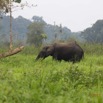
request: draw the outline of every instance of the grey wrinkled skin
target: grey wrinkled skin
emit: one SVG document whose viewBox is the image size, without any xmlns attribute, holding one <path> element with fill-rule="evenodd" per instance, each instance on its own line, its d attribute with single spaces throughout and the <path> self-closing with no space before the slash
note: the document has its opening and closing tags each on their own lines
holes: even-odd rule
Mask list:
<svg viewBox="0 0 103 103">
<path fill-rule="evenodd" d="M 68 43 L 54 43 L 54 44 L 43 47 L 42 50 L 41 50 L 36 58 L 36 60 L 41 59 L 39 58 L 44 59 L 47 57 L 50 56 L 54 57 L 52 58 L 59 61 L 63 60 L 66 61 L 70 61 L 74 63 L 81 60 L 84 56 L 84 52 L 82 48 L 75 42 L 72 42 Z"/>
</svg>

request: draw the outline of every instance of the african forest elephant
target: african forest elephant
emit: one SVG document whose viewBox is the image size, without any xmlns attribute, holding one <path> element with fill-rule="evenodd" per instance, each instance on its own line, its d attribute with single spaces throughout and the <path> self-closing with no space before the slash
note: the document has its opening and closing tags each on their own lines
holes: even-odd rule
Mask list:
<svg viewBox="0 0 103 103">
<path fill-rule="evenodd" d="M 54 43 L 54 44 L 43 47 L 39 54 L 38 55 L 36 59 L 37 60 L 41 58 L 44 59 L 49 56 L 52 56 L 53 58 L 53 59 L 61 61 L 61 60 L 70 61 L 74 63 L 74 62 L 79 61 L 81 60 L 84 55 L 84 52 L 82 48 L 75 42 L 71 42 L 69 43 Z"/>
</svg>

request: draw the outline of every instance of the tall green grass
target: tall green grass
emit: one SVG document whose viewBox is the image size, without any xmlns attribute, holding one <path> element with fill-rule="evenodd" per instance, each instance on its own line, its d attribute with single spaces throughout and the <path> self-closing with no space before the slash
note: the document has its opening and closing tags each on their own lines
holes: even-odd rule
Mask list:
<svg viewBox="0 0 103 103">
<path fill-rule="evenodd" d="M 85 51 L 85 55 L 84 58 L 81 62 L 73 64 L 69 62 L 61 61 L 63 62 L 53 61 L 51 57 L 49 57 L 42 61 L 35 61 L 35 59 L 40 49 L 41 48 L 37 49 L 33 47 L 27 47 L 20 53 L 13 56 L 1 59 L 0 60 L 0 103 L 103 103 L 103 63 L 102 46 L 98 44 L 98 46 L 92 45 L 86 45 L 82 45 L 82 46 Z"/>
</svg>

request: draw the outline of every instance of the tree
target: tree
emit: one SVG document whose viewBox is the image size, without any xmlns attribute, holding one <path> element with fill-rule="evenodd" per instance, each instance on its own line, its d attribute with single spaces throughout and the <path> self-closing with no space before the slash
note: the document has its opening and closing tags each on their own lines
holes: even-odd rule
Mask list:
<svg viewBox="0 0 103 103">
<path fill-rule="evenodd" d="M 85 39 L 86 39 L 87 42 L 94 43 L 103 43 L 103 20 L 99 20 L 94 24 L 93 25 L 93 26 L 89 28 L 88 28 L 81 33 L 81 36 Z"/>
<path fill-rule="evenodd" d="M 9 6 L 7 6 L 11 3 L 9 2 L 15 2 L 20 3 L 22 1 L 20 0 L 0 0 L 0 6 L 1 14 L 3 12 L 8 13 L 9 9 Z"/>
<path fill-rule="evenodd" d="M 10 12 L 10 50 L 7 52 L 0 54 L 0 58 L 6 57 L 9 56 L 16 54 L 21 51 L 24 47 L 24 46 L 19 47 L 13 50 L 12 47 L 12 12 L 11 8 L 12 10 L 11 5 L 12 7 L 11 3 L 14 1 L 15 2 L 21 2 L 21 0 L 11 0 L 13 1 L 9 0 L 0 0 L 0 6 L 1 14 L 4 10 L 6 14 L 7 13 Z"/>
<path fill-rule="evenodd" d="M 44 41 L 45 42 L 47 38 L 47 35 L 45 34 L 41 34 L 42 38 Z"/>
<path fill-rule="evenodd" d="M 41 22 L 34 22 L 28 26 L 27 40 L 27 43 L 31 44 L 35 44 L 33 45 L 38 46 L 42 44 L 42 40 L 44 39 L 44 35 L 41 34 L 44 34 L 44 28 L 45 24 Z"/>
</svg>

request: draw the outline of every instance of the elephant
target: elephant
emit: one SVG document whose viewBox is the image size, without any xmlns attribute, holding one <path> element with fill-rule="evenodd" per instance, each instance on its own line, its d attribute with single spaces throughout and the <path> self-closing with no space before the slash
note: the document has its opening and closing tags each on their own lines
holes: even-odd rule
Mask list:
<svg viewBox="0 0 103 103">
<path fill-rule="evenodd" d="M 59 61 L 63 60 L 66 61 L 70 61 L 74 63 L 78 61 L 79 62 L 84 56 L 84 52 L 82 48 L 75 42 L 72 42 L 68 43 L 56 43 L 49 45 L 43 47 L 42 50 L 41 50 L 36 58 L 36 60 L 40 59 L 40 58 L 44 59 L 49 56 L 50 56 L 54 57 L 52 58 Z"/>
</svg>

